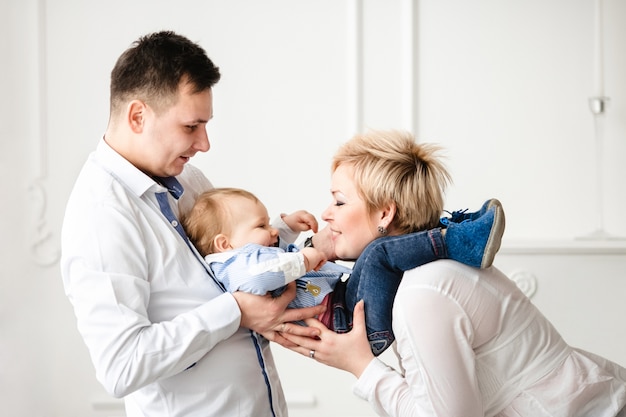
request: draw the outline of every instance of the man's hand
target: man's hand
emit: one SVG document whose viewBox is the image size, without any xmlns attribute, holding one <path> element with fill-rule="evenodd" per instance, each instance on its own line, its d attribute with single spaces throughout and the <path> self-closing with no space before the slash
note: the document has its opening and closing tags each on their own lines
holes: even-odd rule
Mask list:
<svg viewBox="0 0 626 417">
<path fill-rule="evenodd" d="M 241 321 L 240 326 L 248 328 L 262 335 L 269 340 L 274 341 L 286 347 L 291 347 L 295 345 L 282 337 L 279 332 L 289 331 L 290 333 L 305 337 L 318 337 L 319 329 L 298 325 L 291 322 L 312 318 L 323 313 L 326 308 L 322 305 L 312 307 L 296 309 L 287 309 L 287 305 L 295 298 L 296 290 L 295 282 L 289 283 L 286 290 L 278 297 L 274 298 L 269 294 L 262 296 L 236 291 L 233 295 L 238 304 L 241 311 Z"/>
</svg>

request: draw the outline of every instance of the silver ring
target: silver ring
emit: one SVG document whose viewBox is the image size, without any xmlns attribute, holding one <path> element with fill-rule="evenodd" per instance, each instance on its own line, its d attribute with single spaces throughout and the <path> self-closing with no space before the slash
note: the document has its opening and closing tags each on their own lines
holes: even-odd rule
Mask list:
<svg viewBox="0 0 626 417">
<path fill-rule="evenodd" d="M 280 332 L 284 332 L 286 324 L 284 323 L 282 323 Z"/>
<path fill-rule="evenodd" d="M 314 359 L 315 351 L 316 350 L 310 350 L 309 355 L 310 358 Z"/>
</svg>

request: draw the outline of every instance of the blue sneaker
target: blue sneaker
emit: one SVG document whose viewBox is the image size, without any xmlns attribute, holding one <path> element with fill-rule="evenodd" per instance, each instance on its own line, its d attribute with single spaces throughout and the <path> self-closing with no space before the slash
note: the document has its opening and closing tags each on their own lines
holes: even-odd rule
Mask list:
<svg viewBox="0 0 626 417">
<path fill-rule="evenodd" d="M 500 202 L 496 199 L 488 199 L 483 205 L 479 211 L 467 213 L 467 209 L 459 210 L 451 212 L 445 210 L 451 217 L 442 217 L 440 220 L 440 225 L 443 227 L 447 227 L 450 222 L 459 223 L 468 220 L 474 220 L 483 215 L 492 207 L 496 205 L 501 206 Z"/>
<path fill-rule="evenodd" d="M 500 202 L 496 199 L 491 199 L 484 204 L 480 211 L 475 213 L 463 214 L 466 218 L 459 222 L 448 221 L 444 237 L 449 258 L 474 267 L 487 268 L 491 266 L 500 247 L 505 227 L 505 215 Z"/>
</svg>

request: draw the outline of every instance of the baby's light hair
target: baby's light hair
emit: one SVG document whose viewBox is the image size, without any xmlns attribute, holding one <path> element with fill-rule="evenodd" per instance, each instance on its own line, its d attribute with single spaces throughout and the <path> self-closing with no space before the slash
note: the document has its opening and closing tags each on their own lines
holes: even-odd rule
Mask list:
<svg viewBox="0 0 626 417">
<path fill-rule="evenodd" d="M 190 240 L 203 257 L 215 252 L 214 239 L 218 234 L 230 234 L 232 221 L 228 204 L 228 200 L 233 197 L 237 197 L 246 198 L 254 202 L 259 202 L 258 198 L 250 192 L 242 189 L 236 188 L 223 187 L 213 189 L 205 192 L 199 195 L 192 208 L 181 220 L 184 228 Z"/>
</svg>

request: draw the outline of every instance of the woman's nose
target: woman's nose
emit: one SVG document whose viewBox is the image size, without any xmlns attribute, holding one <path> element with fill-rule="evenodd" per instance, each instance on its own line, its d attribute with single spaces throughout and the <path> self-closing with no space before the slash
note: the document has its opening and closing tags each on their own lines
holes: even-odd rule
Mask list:
<svg viewBox="0 0 626 417">
<path fill-rule="evenodd" d="M 328 222 L 332 217 L 332 205 L 329 205 L 322 213 L 321 217 L 323 221 Z"/>
</svg>

